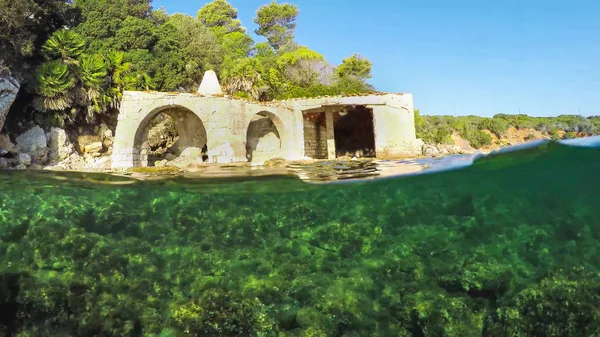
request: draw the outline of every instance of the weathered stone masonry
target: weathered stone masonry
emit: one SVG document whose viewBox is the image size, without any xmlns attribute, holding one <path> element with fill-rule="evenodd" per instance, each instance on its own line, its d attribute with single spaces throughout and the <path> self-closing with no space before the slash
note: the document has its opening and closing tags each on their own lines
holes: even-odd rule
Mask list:
<svg viewBox="0 0 600 337">
<path fill-rule="evenodd" d="M 327 158 L 332 159 L 341 154 L 336 152 L 335 135 L 337 121 L 353 113 L 356 108 L 371 110 L 375 152 L 377 156 L 416 154 L 421 144 L 415 135 L 412 94 L 380 94 L 361 96 L 338 96 L 268 102 L 262 103 L 223 97 L 214 73 L 207 72 L 198 94 L 126 91 L 123 96 L 115 137 L 112 164 L 114 169 L 147 165 L 146 143 L 149 123 L 159 113 L 175 109 L 179 111 L 174 118 L 182 140 L 181 145 L 207 148 L 208 163 L 225 163 L 255 161 L 263 161 L 272 156 L 293 160 L 312 158 Z M 205 84 L 206 80 L 214 83 Z"/>
</svg>

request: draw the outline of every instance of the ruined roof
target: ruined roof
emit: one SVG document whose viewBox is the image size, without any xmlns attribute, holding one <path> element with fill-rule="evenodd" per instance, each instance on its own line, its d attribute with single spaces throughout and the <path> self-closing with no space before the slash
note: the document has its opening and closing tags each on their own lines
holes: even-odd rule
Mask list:
<svg viewBox="0 0 600 337">
<path fill-rule="evenodd" d="M 258 103 L 263 104 L 285 102 L 306 100 L 313 99 L 341 98 L 354 97 L 380 96 L 391 95 L 404 95 L 405 93 L 378 92 L 374 91 L 361 93 L 357 93 L 338 95 L 312 96 L 298 97 L 279 100 L 263 101 L 252 99 L 236 97 L 227 95 L 223 93 L 217 94 L 207 94 L 199 92 L 194 93 L 176 92 L 164 92 L 152 90 L 146 91 L 140 91 L 138 92 L 155 93 L 161 93 L 169 95 L 191 95 L 199 97 L 217 97 L 226 98 L 231 100 L 248 102 L 253 103 Z"/>
<path fill-rule="evenodd" d="M 371 92 L 357 93 L 346 94 L 338 95 L 327 95 L 323 96 L 305 97 L 300 97 L 292 98 L 281 100 L 272 100 L 275 102 L 296 101 L 300 100 L 315 99 L 332 98 L 358 97 L 373 96 L 396 95 L 404 95 L 404 93 L 395 93 L 385 92 L 369 91 Z"/>
</svg>

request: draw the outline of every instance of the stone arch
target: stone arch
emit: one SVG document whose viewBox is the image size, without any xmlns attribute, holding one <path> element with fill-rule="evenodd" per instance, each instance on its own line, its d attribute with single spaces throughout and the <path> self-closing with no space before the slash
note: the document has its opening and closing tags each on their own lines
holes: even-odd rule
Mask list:
<svg viewBox="0 0 600 337">
<path fill-rule="evenodd" d="M 273 158 L 285 156 L 284 151 L 287 146 L 288 137 L 283 123 L 279 117 L 273 113 L 268 111 L 260 111 L 252 116 L 246 130 L 246 157 L 249 162 L 263 162 Z"/>
<path fill-rule="evenodd" d="M 148 166 L 148 152 L 149 148 L 148 137 L 152 121 L 161 114 L 169 116 L 173 121 L 178 132 L 177 149 L 175 155 L 179 155 L 189 148 L 198 148 L 202 149 L 202 154 L 198 159 L 205 162 L 208 160 L 207 154 L 207 131 L 200 117 L 187 107 L 180 105 L 169 105 L 156 108 L 146 115 L 137 128 L 134 138 L 133 147 L 133 166 Z"/>
</svg>

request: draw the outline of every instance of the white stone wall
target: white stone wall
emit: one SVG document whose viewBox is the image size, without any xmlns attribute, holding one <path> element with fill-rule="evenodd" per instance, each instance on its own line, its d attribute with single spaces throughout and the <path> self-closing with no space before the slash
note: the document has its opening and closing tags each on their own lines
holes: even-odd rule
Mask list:
<svg viewBox="0 0 600 337">
<path fill-rule="evenodd" d="M 302 112 L 313 109 L 335 109 L 345 105 L 363 105 L 373 110 L 375 130 L 376 150 L 378 155 L 396 155 L 416 152 L 417 141 L 415 135 L 412 94 L 393 94 L 347 97 L 329 97 L 305 99 L 298 99 L 265 103 L 259 103 L 224 97 L 210 97 L 197 94 L 186 94 L 151 92 L 136 92 L 126 91 L 123 96 L 115 138 L 112 162 L 115 169 L 142 165 L 144 157 L 141 153 L 145 127 L 160 112 L 172 107 L 184 108 L 197 115 L 206 131 L 206 140 L 208 149 L 209 163 L 247 162 L 246 146 L 248 128 L 254 116 L 260 113 L 272 120 L 278 132 L 281 146 L 280 156 L 289 160 L 304 159 L 305 151 L 305 132 L 311 132 L 305 129 Z M 197 125 L 190 124 L 183 127 L 184 131 L 190 133 L 187 126 L 196 129 Z"/>
<path fill-rule="evenodd" d="M 208 97 L 196 94 L 185 94 L 150 92 L 135 92 L 125 91 L 118 119 L 113 155 L 113 168 L 126 168 L 143 164 L 144 157 L 141 153 L 144 131 L 148 123 L 159 113 L 169 108 L 177 107 L 186 109 L 198 116 L 206 131 L 206 140 L 208 149 L 209 163 L 220 163 L 243 162 L 247 161 L 246 152 L 247 130 L 252 119 L 256 114 L 261 113 L 271 118 L 279 133 L 281 144 L 281 156 L 290 159 L 300 159 L 303 148 L 302 120 L 301 115 L 295 114 L 293 110 L 277 104 L 262 104 L 222 97 Z M 179 129 L 180 134 L 184 133 Z"/>
<path fill-rule="evenodd" d="M 247 131 L 246 152 L 248 160 L 255 163 L 261 163 L 273 158 L 281 157 L 281 141 L 279 132 L 271 119 L 267 116 L 255 115 L 250 124 Z"/>
</svg>

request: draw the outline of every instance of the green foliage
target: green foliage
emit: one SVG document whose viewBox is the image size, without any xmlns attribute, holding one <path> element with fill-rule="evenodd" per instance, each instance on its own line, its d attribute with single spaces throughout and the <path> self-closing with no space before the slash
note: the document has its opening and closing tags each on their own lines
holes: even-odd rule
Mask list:
<svg viewBox="0 0 600 337">
<path fill-rule="evenodd" d="M 469 141 L 470 145 L 474 148 L 478 149 L 484 146 L 492 144 L 492 137 L 488 134 L 481 130 L 465 129 L 461 134 L 462 137 Z"/>
<path fill-rule="evenodd" d="M 42 64 L 36 71 L 36 75 L 37 91 L 43 99 L 42 100 L 39 109 L 50 110 L 63 110 L 68 108 L 72 104 L 73 100 L 68 94 L 69 91 L 75 87 L 75 78 L 69 71 L 67 65 L 60 60 L 54 60 Z"/>
<path fill-rule="evenodd" d="M 577 138 L 577 133 L 573 131 L 569 131 L 565 134 L 564 138 L 568 139 Z"/>
<path fill-rule="evenodd" d="M 224 81 L 225 91 L 233 93 L 238 97 L 243 98 L 251 98 L 258 100 L 265 89 L 261 73 L 263 73 L 262 64 L 255 58 L 246 58 L 238 60 L 230 69 L 223 72 L 222 77 Z"/>
<path fill-rule="evenodd" d="M 600 280 L 597 273 L 591 272 L 582 267 L 554 271 L 546 277 L 537 285 L 524 290 L 513 300 L 513 306 L 499 310 L 496 324 L 503 326 L 502 330 L 513 335 L 538 336 L 596 336 L 600 330 L 600 309 L 598 305 L 600 301 L 600 296 L 597 291 L 600 286 Z"/>
<path fill-rule="evenodd" d="M 62 29 L 57 31 L 46 41 L 42 47 L 42 50 L 46 58 L 51 59 L 60 59 L 67 63 L 76 59 L 84 52 L 85 46 L 85 41 L 76 33 L 70 30 Z"/>
<path fill-rule="evenodd" d="M 58 119 L 73 121 L 80 115 L 85 116 L 86 120 L 93 121 L 96 114 L 102 114 L 117 108 L 124 89 L 148 86 L 145 75 L 140 72 L 131 74 L 131 64 L 123 61 L 125 57 L 122 52 L 108 51 L 105 55 L 82 53 L 86 46 L 79 35 L 71 31 L 62 30 L 57 32 L 44 44 L 43 49 L 47 56 L 57 58 L 41 65 L 36 72 L 36 89 L 39 96 L 36 100 L 35 108 L 40 111 L 53 113 Z"/>
<path fill-rule="evenodd" d="M 448 124 L 444 117 L 434 116 L 424 116 L 420 115 L 419 110 L 415 110 L 415 125 L 417 137 L 422 139 L 426 144 L 451 144 L 452 140 L 451 136 L 453 130 Z"/>
<path fill-rule="evenodd" d="M 227 34 L 237 32 L 245 34 L 245 29 L 241 25 L 241 21 L 237 19 L 238 11 L 225 0 L 215 0 L 203 6 L 197 13 L 197 17 L 203 25 L 210 28 L 218 37 L 222 37 Z"/>
<path fill-rule="evenodd" d="M 36 60 L 31 67 L 38 73 L 33 90 L 23 90 L 33 93 L 36 111 L 42 111 L 68 121 L 93 121 L 95 115 L 116 111 L 124 89 L 190 92 L 196 91 L 206 70 L 216 70 L 227 95 L 264 101 L 275 99 L 361 93 L 375 89 L 364 80 L 370 78 L 371 62 L 357 54 L 345 59 L 338 68 L 331 66 L 320 53 L 298 44 L 293 40 L 296 18 L 299 12 L 296 5 L 271 3 L 259 8 L 255 20 L 260 27 L 256 30 L 269 41 L 257 43 L 247 34 L 238 17 L 238 10 L 225 0 L 215 0 L 201 7 L 196 17 L 180 14 L 169 15 L 163 9 L 153 10 L 149 0 L 75 0 L 70 5 L 64 0 L 48 1 L 46 5 L 35 5 L 25 2 L 0 0 L 0 9 L 4 9 L 12 16 L 6 16 L 0 10 L 0 23 L 7 23 L 0 30 L 0 46 L 9 46 L 14 60 L 25 55 Z M 26 12 L 36 13 L 50 21 L 56 20 L 62 29 L 56 31 L 56 25 L 39 25 L 13 19 Z M 68 70 L 54 62 L 40 68 L 42 61 L 62 60 Z M 20 36 L 15 29 L 25 30 L 35 26 L 36 31 Z M 71 12 L 77 13 L 78 22 L 70 18 Z M 13 48 L 21 43 L 21 53 Z M 115 51 L 121 52 L 115 59 Z M 49 37 L 45 34 L 55 32 Z"/>
<path fill-rule="evenodd" d="M 130 27 L 136 23 L 131 20 L 126 20 L 130 17 L 142 19 L 146 19 L 150 16 L 151 10 L 150 0 L 74 0 L 74 7 L 80 11 L 83 20 L 74 30 L 78 33 L 87 41 L 87 52 L 102 53 L 128 42 L 116 39 L 117 32 L 122 28 L 126 31 L 133 29 Z M 123 32 L 120 37 L 126 38 L 130 35 Z"/>
<path fill-rule="evenodd" d="M 195 336 L 222 336 L 226 337 L 245 336 L 276 336 L 273 332 L 273 323 L 265 315 L 266 308 L 258 300 L 250 301 L 243 299 L 239 295 L 229 294 L 219 289 L 202 293 L 201 297 L 176 308 L 172 312 L 170 320 L 172 325 L 182 331 Z M 240 297 L 240 301 L 235 297 Z"/>
<path fill-rule="evenodd" d="M 38 65 L 41 60 L 40 53 L 41 46 L 49 37 L 55 31 L 66 26 L 77 24 L 75 17 L 75 12 L 70 4 L 64 0 L 53 0 L 39 1 L 25 0 L 21 1 L 5 0 L 0 0 L 0 60 L 4 60 L 5 64 L 9 66 L 14 74 L 20 77 L 30 78 L 30 69 Z"/>
<path fill-rule="evenodd" d="M 90 89 L 99 87 L 102 83 L 107 73 L 105 66 L 103 56 L 96 54 L 83 54 L 79 59 L 79 67 L 77 67 L 77 76 L 85 88 L 90 88 Z"/>
<path fill-rule="evenodd" d="M 495 134 L 496 136 L 500 137 L 504 136 L 509 126 L 508 121 L 498 118 L 486 118 L 481 121 L 477 127 L 481 130 L 488 130 Z"/>
<path fill-rule="evenodd" d="M 150 49 L 156 41 L 157 28 L 150 20 L 138 18 L 129 15 L 121 24 L 121 26 L 115 34 L 114 45 L 115 49 L 124 51 L 142 49 Z"/>
<path fill-rule="evenodd" d="M 304 46 L 302 46 L 292 51 L 287 52 L 278 57 L 276 68 L 272 75 L 271 79 L 274 83 L 273 87 L 278 87 L 278 93 L 285 92 L 289 92 L 290 87 L 297 86 L 303 88 L 308 88 L 312 86 L 325 85 L 332 83 L 326 74 L 331 73 L 328 63 L 327 64 L 323 55 Z"/>
<path fill-rule="evenodd" d="M 449 137 L 453 132 L 457 132 L 462 137 L 468 140 L 473 147 L 477 148 L 491 144 L 492 137 L 482 131 L 487 130 L 501 138 L 505 136 L 508 128 L 512 127 L 518 130 L 530 129 L 535 130 L 547 135 L 552 139 L 560 139 L 560 131 L 566 132 L 565 138 L 574 138 L 579 136 L 578 132 L 584 135 L 600 134 L 600 116 L 585 117 L 573 115 L 563 115 L 555 117 L 531 117 L 523 114 L 517 115 L 498 114 L 490 118 L 474 116 L 463 116 L 459 117 L 447 116 L 423 116 L 415 109 L 415 124 L 417 137 L 429 144 L 452 143 Z M 530 140 L 536 137 L 531 132 L 526 138 Z"/>
<path fill-rule="evenodd" d="M 241 32 L 233 32 L 227 34 L 223 37 L 222 48 L 224 54 L 226 58 L 231 59 L 245 58 L 249 56 L 254 44 L 254 40 L 246 34 Z"/>
<path fill-rule="evenodd" d="M 295 20 L 299 13 L 299 9 L 294 4 L 279 4 L 274 0 L 270 4 L 261 6 L 258 10 L 254 22 L 260 27 L 254 32 L 257 34 L 266 37 L 268 41 L 275 50 L 277 50 L 294 39 L 294 33 L 296 25 Z"/>
<path fill-rule="evenodd" d="M 285 53 L 279 57 L 277 63 L 279 68 L 282 69 L 286 67 L 296 65 L 299 61 L 304 60 L 316 60 L 321 61 L 325 60 L 324 56 L 321 54 L 306 47 L 302 46 L 295 50 L 290 52 Z"/>
<path fill-rule="evenodd" d="M 355 54 L 350 57 L 343 60 L 343 62 L 336 70 L 337 75 L 342 78 L 344 77 L 353 76 L 363 79 L 371 78 L 371 74 L 372 64 L 369 60 L 358 54 Z"/>
<path fill-rule="evenodd" d="M 337 92 L 342 95 L 363 93 L 375 91 L 375 88 L 371 85 L 367 83 L 363 80 L 357 77 L 344 77 L 335 79 L 335 83 L 334 86 Z"/>
<path fill-rule="evenodd" d="M 170 91 L 180 90 L 185 91 L 197 90 L 205 70 L 212 69 L 221 64 L 223 57 L 219 43 L 212 32 L 198 21 L 189 15 L 176 14 L 171 16 L 167 22 L 159 27 L 158 40 L 153 50 L 154 59 L 151 65 L 150 73 L 159 90 Z"/>
</svg>

